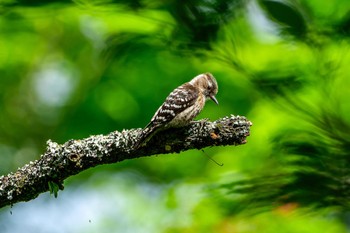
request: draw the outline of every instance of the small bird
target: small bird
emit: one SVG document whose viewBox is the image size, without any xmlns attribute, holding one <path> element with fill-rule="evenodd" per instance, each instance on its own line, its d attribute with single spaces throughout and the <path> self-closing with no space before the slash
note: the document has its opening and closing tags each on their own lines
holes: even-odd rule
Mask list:
<svg viewBox="0 0 350 233">
<path fill-rule="evenodd" d="M 204 107 L 206 100 L 211 99 L 217 104 L 219 103 L 215 97 L 218 91 L 217 81 L 211 73 L 204 73 L 195 77 L 190 81 L 173 90 L 168 96 L 156 112 L 151 120 L 143 130 L 139 139 L 136 145 L 136 149 L 144 145 L 158 132 L 170 128 L 179 128 L 187 125 L 199 114 Z"/>
</svg>

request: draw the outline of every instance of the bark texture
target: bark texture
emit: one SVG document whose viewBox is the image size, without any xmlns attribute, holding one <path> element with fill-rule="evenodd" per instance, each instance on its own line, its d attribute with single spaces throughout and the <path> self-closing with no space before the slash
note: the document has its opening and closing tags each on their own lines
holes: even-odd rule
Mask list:
<svg viewBox="0 0 350 233">
<path fill-rule="evenodd" d="M 199 149 L 211 146 L 242 145 L 246 143 L 246 137 L 250 135 L 250 128 L 252 123 L 244 117 L 231 115 L 213 122 L 206 120 L 196 121 L 183 128 L 171 129 L 161 132 L 156 135 L 144 146 L 136 149 L 135 145 L 143 129 L 133 129 L 120 131 L 115 131 L 107 135 L 94 135 L 82 140 L 70 140 L 65 143 L 60 145 L 50 140 L 47 141 L 47 148 L 44 154 L 37 160 L 31 162 L 18 169 L 16 172 L 0 177 L 0 208 L 9 205 L 19 202 L 31 200 L 35 198 L 41 193 L 48 191 L 54 185 L 63 191 L 63 181 L 67 178 L 89 168 L 99 165 L 119 162 L 127 159 L 131 159 L 158 154 L 178 153 L 190 149 Z"/>
</svg>

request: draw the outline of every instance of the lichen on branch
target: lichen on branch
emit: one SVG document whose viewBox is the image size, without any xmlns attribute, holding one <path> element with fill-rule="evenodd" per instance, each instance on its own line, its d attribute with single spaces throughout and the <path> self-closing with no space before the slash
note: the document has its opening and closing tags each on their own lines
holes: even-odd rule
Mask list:
<svg viewBox="0 0 350 233">
<path fill-rule="evenodd" d="M 50 140 L 47 141 L 47 147 L 45 153 L 37 160 L 31 162 L 18 169 L 17 171 L 0 177 L 0 208 L 9 205 L 23 201 L 28 201 L 36 198 L 39 194 L 50 190 L 53 185 L 63 191 L 63 181 L 67 178 L 87 169 L 98 165 L 114 163 L 129 159 L 160 154 L 178 153 L 190 149 L 200 149 L 211 146 L 241 145 L 246 143 L 246 137 L 250 135 L 250 128 L 253 124 L 244 117 L 231 115 L 212 122 L 208 120 L 195 121 L 186 127 L 174 129 L 170 129 L 160 132 L 153 137 L 146 145 L 139 148 L 135 147 L 142 129 L 133 129 L 120 131 L 115 131 L 107 135 L 94 135 L 82 140 L 70 140 L 63 144 L 58 144 Z"/>
</svg>

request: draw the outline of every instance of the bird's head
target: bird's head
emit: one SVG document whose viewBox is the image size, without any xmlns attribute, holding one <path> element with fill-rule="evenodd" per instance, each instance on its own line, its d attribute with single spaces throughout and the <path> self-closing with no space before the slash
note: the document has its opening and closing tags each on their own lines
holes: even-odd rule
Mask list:
<svg viewBox="0 0 350 233">
<path fill-rule="evenodd" d="M 218 92 L 218 85 L 216 80 L 212 74 L 210 73 L 203 73 L 205 74 L 201 74 L 193 78 L 190 82 L 193 86 L 198 87 L 202 93 L 203 93 L 207 100 L 209 98 L 215 102 L 217 104 L 219 103 L 215 97 L 215 96 Z"/>
</svg>

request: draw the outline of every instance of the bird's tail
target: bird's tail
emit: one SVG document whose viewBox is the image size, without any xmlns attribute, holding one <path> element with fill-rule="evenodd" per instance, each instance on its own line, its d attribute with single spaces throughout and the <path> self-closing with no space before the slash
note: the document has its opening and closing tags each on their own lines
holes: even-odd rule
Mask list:
<svg viewBox="0 0 350 233">
<path fill-rule="evenodd" d="M 137 143 L 136 141 L 135 148 L 137 149 L 146 145 L 146 144 L 152 137 L 156 132 L 156 131 L 149 127 L 145 127 L 142 131 L 139 137 Z"/>
</svg>

